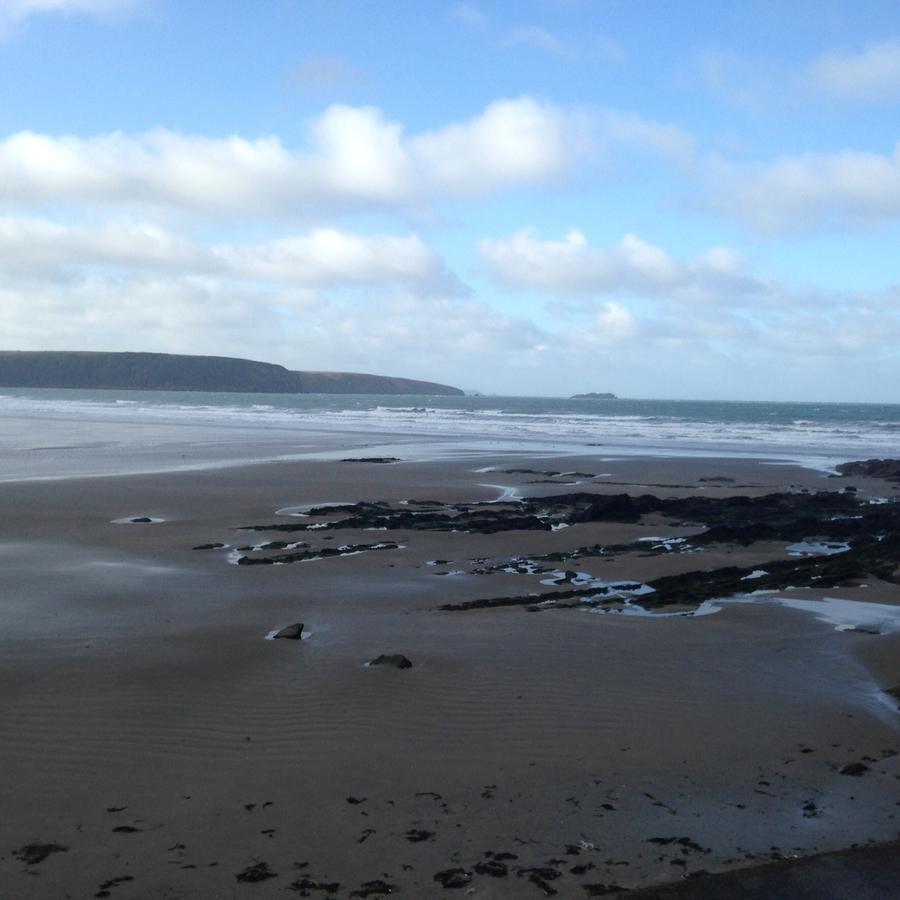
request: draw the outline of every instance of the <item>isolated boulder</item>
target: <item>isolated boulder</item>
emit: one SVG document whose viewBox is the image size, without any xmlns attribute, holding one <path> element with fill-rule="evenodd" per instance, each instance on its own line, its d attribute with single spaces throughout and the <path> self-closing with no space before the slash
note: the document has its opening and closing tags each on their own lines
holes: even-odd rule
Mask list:
<svg viewBox="0 0 900 900">
<path fill-rule="evenodd" d="M 411 661 L 405 656 L 401 654 L 392 654 L 386 655 L 382 654 L 369 662 L 369 666 L 392 666 L 399 669 L 407 669 L 413 667 Z"/>
<path fill-rule="evenodd" d="M 854 762 L 844 766 L 839 770 L 839 774 L 844 775 L 858 777 L 863 775 L 870 770 L 868 766 L 861 762 Z"/>
<path fill-rule="evenodd" d="M 278 639 L 301 640 L 303 629 L 303 623 L 295 623 L 284 627 L 274 634 L 273 639 Z"/>
</svg>

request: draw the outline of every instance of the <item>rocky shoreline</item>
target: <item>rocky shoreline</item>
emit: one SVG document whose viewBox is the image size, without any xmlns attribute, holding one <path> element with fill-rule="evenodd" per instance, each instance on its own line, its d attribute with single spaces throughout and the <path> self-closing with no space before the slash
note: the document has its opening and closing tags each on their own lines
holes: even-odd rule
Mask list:
<svg viewBox="0 0 900 900">
<path fill-rule="evenodd" d="M 436 501 L 408 501 L 404 508 L 393 507 L 383 501 L 312 507 L 305 516 L 316 521 L 244 526 L 256 532 L 325 532 L 347 530 L 418 531 L 487 534 L 511 531 L 547 531 L 595 522 L 634 523 L 653 513 L 663 517 L 663 529 L 698 529 L 690 538 L 670 538 L 648 543 L 644 539 L 626 544 L 596 545 L 529 557 L 530 574 L 541 575 L 555 570 L 543 564 L 639 552 L 643 555 L 695 551 L 716 546 L 748 546 L 756 542 L 804 542 L 814 548 L 808 555 L 787 559 L 773 559 L 752 566 L 709 569 L 705 567 L 649 581 L 641 602 L 644 609 L 671 606 L 697 607 L 706 599 L 727 597 L 746 592 L 750 579 L 754 590 L 782 590 L 790 588 L 849 585 L 867 576 L 900 585 L 900 502 L 860 499 L 854 490 L 780 493 L 753 496 L 661 498 L 653 495 L 575 493 L 522 499 L 506 503 L 443 504 Z M 522 605 L 544 608 L 574 598 L 597 605 L 604 602 L 604 589 L 591 585 L 581 588 L 473 600 L 439 607 L 447 611 Z M 259 558 L 241 557 L 239 564 L 270 564 L 339 553 L 325 548 Z M 519 558 L 485 567 L 481 561 L 470 560 L 477 575 L 525 564 Z M 353 552 L 374 547 L 397 548 L 390 544 L 349 546 Z M 575 576 L 570 572 L 562 581 L 572 581 Z M 522 475 L 532 470 L 507 470 Z"/>
</svg>

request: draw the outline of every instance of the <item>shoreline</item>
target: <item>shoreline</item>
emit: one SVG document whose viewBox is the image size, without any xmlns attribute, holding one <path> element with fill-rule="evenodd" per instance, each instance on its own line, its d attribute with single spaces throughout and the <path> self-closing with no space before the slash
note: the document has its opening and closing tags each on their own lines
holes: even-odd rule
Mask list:
<svg viewBox="0 0 900 900">
<path fill-rule="evenodd" d="M 725 871 L 795 853 L 806 855 L 897 836 L 890 790 L 896 784 L 900 720 L 872 691 L 900 683 L 900 634 L 843 633 L 805 612 L 764 604 L 733 604 L 712 616 L 661 618 L 592 615 L 586 610 L 438 612 L 440 604 L 530 589 L 540 576 L 474 570 L 521 556 L 698 531 L 650 515 L 633 522 L 586 522 L 558 530 L 506 530 L 488 534 L 402 528 L 385 531 L 319 529 L 286 535 L 240 530 L 253 524 L 305 523 L 293 507 L 379 500 L 398 510 L 501 500 L 496 484 L 536 498 L 572 491 L 670 498 L 834 489 L 844 485 L 810 469 L 744 460 L 532 456 L 497 452 L 487 473 L 470 458 L 395 464 L 306 460 L 191 472 L 0 484 L 0 554 L 9 586 L 0 620 L 3 805 L 16 813 L 3 824 L 0 877 L 22 897 L 91 895 L 110 879 L 132 877 L 107 888 L 114 897 L 164 896 L 166 891 L 220 896 L 283 895 L 285 887 L 326 898 L 393 885 L 398 896 L 443 896 L 436 875 L 458 869 L 475 897 L 541 897 L 546 884 L 562 896 L 587 896 L 588 884 L 637 888 L 671 881 L 698 870 Z M 752 566 L 786 550 L 771 543 L 704 548 L 700 554 L 633 551 L 577 565 L 604 580 L 656 578 L 701 567 Z M 283 539 L 321 548 L 394 541 L 393 548 L 285 565 L 228 566 L 229 549 Z M 822 594 L 900 606 L 898 586 L 874 581 Z M 364 665 L 381 653 L 405 653 L 414 667 L 403 671 Z M 30 866 L 15 854 L 33 843 L 67 847 Z M 273 628 L 302 621 L 307 641 L 264 640 Z M 890 484 L 853 477 L 860 497 L 890 495 Z M 839 774 L 855 762 L 868 767 L 860 777 Z"/>
<path fill-rule="evenodd" d="M 0 407 L 0 483 L 28 480 L 194 471 L 290 461 L 340 459 L 342 454 L 367 449 L 370 455 L 399 456 L 404 463 L 433 460 L 484 459 L 516 453 L 525 458 L 568 456 L 663 459 L 762 459 L 774 465 L 797 465 L 830 472 L 838 462 L 884 455 L 894 443 L 891 422 L 848 423 L 849 433 L 830 421 L 762 419 L 754 422 L 723 418 L 721 422 L 674 418 L 665 401 L 644 401 L 651 407 L 613 416 L 553 411 L 550 407 L 531 413 L 528 398 L 505 398 L 509 409 L 450 407 L 371 408 L 350 406 L 340 410 L 314 405 L 333 401 L 321 397 L 306 406 L 280 408 L 255 404 L 232 407 L 198 404 L 197 395 L 188 395 L 192 403 L 171 406 L 120 400 L 105 403 L 88 399 L 41 401 L 6 396 Z M 792 416 L 773 404 L 769 416 Z"/>
<path fill-rule="evenodd" d="M 40 417 L 30 421 L 3 415 L 4 424 L 43 422 L 41 447 L 8 431 L 0 468 L 0 484 L 201 472 L 285 463 L 340 461 L 346 454 L 387 457 L 401 454 L 398 464 L 486 460 L 499 456 L 529 460 L 598 457 L 603 460 L 730 460 L 735 462 L 760 461 L 773 466 L 797 466 L 831 474 L 837 464 L 856 458 L 851 455 L 772 448 L 677 446 L 614 443 L 595 444 L 529 436 L 503 440 L 491 435 L 451 437 L 445 434 L 418 435 L 413 439 L 397 431 L 377 431 L 364 434 L 351 430 L 298 430 L 273 439 L 279 429 L 199 426 L 185 423 L 170 428 L 173 440 L 159 440 L 159 430 L 149 423 L 131 423 L 106 431 L 98 442 L 90 427 L 109 423 L 85 423 L 92 440 L 80 434 L 73 436 L 63 428 L 65 423 Z M 156 433 L 143 447 L 134 436 L 149 431 Z M 184 432 L 195 432 L 193 441 L 184 441 Z M 308 446 L 304 451 L 295 449 L 298 439 Z"/>
</svg>

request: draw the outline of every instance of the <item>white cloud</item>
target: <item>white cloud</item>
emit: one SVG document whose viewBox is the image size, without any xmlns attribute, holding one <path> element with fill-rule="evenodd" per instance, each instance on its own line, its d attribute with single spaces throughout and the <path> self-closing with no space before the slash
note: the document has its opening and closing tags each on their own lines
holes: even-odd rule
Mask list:
<svg viewBox="0 0 900 900">
<path fill-rule="evenodd" d="M 546 393 L 595 388 L 659 394 L 661 372 L 668 372 L 664 390 L 679 393 L 729 393 L 750 397 L 766 390 L 765 373 L 776 372 L 779 383 L 811 372 L 807 394 L 816 394 L 816 372 L 842 365 L 849 377 L 856 371 L 894 373 L 900 330 L 900 291 L 765 295 L 739 290 L 740 277 L 764 285 L 731 250 L 716 248 L 685 263 L 638 239 L 623 240 L 606 252 L 634 279 L 652 286 L 677 282 L 687 271 L 689 283 L 633 301 L 629 287 L 612 297 L 604 290 L 552 315 L 543 326 L 524 314 L 510 314 L 473 297 L 452 297 L 414 281 L 382 279 L 368 255 L 353 253 L 354 241 L 332 252 L 313 240 L 296 248 L 245 244 L 238 259 L 223 259 L 222 244 L 197 260 L 195 243 L 152 232 L 142 240 L 142 224 L 135 224 L 115 243 L 111 233 L 91 234 L 86 226 L 72 234 L 54 232 L 56 244 L 70 240 L 81 262 L 42 279 L 5 264 L 28 244 L 0 240 L 0 329 L 7 347 L 23 349 L 129 349 L 229 355 L 279 362 L 294 368 L 368 371 L 432 379 L 485 390 Z M 686 290 L 703 284 L 711 272 L 728 280 L 727 303 L 690 303 Z M 373 279 L 365 293 L 337 291 L 355 277 Z M 303 277 L 290 280 L 295 262 L 323 255 Z M 47 257 L 52 240 L 34 226 L 28 235 Z M 575 236 L 555 244 L 573 244 L 576 265 L 590 246 Z M 70 259 L 60 250 L 54 264 Z"/>
<path fill-rule="evenodd" d="M 600 140 L 609 146 L 648 150 L 684 167 L 693 164 L 696 152 L 694 138 L 687 132 L 678 126 L 668 123 L 661 123 L 633 113 L 616 110 L 606 110 L 601 114 Z"/>
<path fill-rule="evenodd" d="M 386 235 L 366 236 L 354 235 L 331 228 L 320 228 L 307 235 L 279 239 L 261 244 L 241 246 L 217 246 L 212 248 L 212 254 L 226 265 L 230 273 L 247 279 L 322 287 L 353 284 L 389 285 L 393 284 L 420 285 L 434 291 L 458 293 L 460 286 L 447 272 L 439 258 L 416 235 L 400 236 Z"/>
<path fill-rule="evenodd" d="M 561 240 L 543 240 L 533 229 L 524 229 L 504 238 L 481 240 L 478 250 L 488 265 L 490 274 L 500 283 L 511 287 L 563 296 L 587 297 L 602 294 L 625 294 L 633 296 L 664 297 L 690 304 L 726 304 L 751 297 L 759 299 L 773 291 L 772 285 L 748 272 L 739 254 L 725 247 L 713 248 L 687 261 L 680 261 L 667 251 L 629 233 L 610 248 L 592 246 L 581 231 L 573 229 Z"/>
<path fill-rule="evenodd" d="M 138 270 L 196 276 L 204 275 L 248 281 L 322 288 L 362 285 L 381 287 L 397 285 L 454 295 L 464 292 L 458 280 L 448 272 L 440 258 L 415 235 L 359 235 L 332 228 L 319 228 L 307 233 L 254 244 L 202 244 L 148 222 L 119 221 L 95 225 L 60 224 L 42 219 L 21 219 L 0 217 L 0 268 L 27 279 L 57 282 L 69 280 L 73 269 L 109 267 L 132 272 Z"/>
<path fill-rule="evenodd" d="M 788 98 L 793 97 L 796 87 L 796 75 L 778 60 L 772 58 L 752 59 L 736 52 L 712 48 L 706 48 L 699 53 L 696 60 L 698 78 L 705 88 L 728 103 L 758 112 L 769 110 L 780 105 Z"/>
<path fill-rule="evenodd" d="M 32 14 L 48 12 L 77 13 L 83 13 L 95 15 L 107 15 L 132 9 L 143 0 L 0 0 L 0 12 L 15 18 L 21 18 Z"/>
<path fill-rule="evenodd" d="M 209 278 L 151 277 L 113 278 L 91 274 L 64 286 L 41 284 L 17 284 L 0 277 L 0 329 L 8 346 L 24 349 L 158 350 L 171 352 L 216 353 L 220 347 L 235 355 L 266 359 L 266 352 L 283 340 L 280 334 L 280 321 L 271 304 L 260 301 L 259 291 Z"/>
<path fill-rule="evenodd" d="M 277 139 L 246 140 L 236 137 L 219 140 L 183 135 L 159 129 L 134 138 L 116 132 L 84 139 L 73 136 L 53 137 L 25 131 L 14 134 L 0 144 L 0 201 L 9 204 L 51 204 L 57 202 L 150 205 L 220 209 L 272 206 L 279 179 L 289 188 L 293 160 Z"/>
<path fill-rule="evenodd" d="M 374 292 L 363 298 L 338 299 L 311 289 L 279 289 L 212 276 L 97 271 L 81 273 L 64 283 L 31 282 L 11 279 L 9 273 L 0 273 L 0 329 L 7 347 L 22 349 L 52 349 L 137 350 L 228 355 L 278 362 L 298 369 L 360 371 L 444 380 L 479 379 L 470 386 L 480 386 L 485 358 L 504 371 L 532 364 L 543 334 L 530 321 L 502 313 L 477 300 L 413 294 Z"/>
<path fill-rule="evenodd" d="M 338 87 L 344 87 L 364 81 L 368 78 L 368 74 L 345 57 L 314 54 L 307 57 L 289 71 L 286 79 L 289 85 L 304 91 L 323 91 Z"/>
<path fill-rule="evenodd" d="M 484 192 L 491 186 L 497 187 L 519 183 L 537 183 L 560 176 L 582 144 L 580 136 L 582 124 L 577 117 L 560 109 L 526 98 L 512 101 L 498 101 L 490 104 L 480 116 L 462 125 L 453 125 L 418 136 L 411 142 L 411 150 L 422 170 L 428 172 L 434 186 L 447 193 L 465 195 Z"/>
<path fill-rule="evenodd" d="M 871 397 L 870 373 L 877 371 L 893 383 L 898 372 L 896 347 L 900 337 L 900 287 L 874 292 L 832 290 L 793 284 L 754 271 L 740 255 L 728 247 L 715 247 L 685 259 L 629 234 L 608 248 L 593 245 L 576 229 L 558 240 L 543 240 L 532 230 L 523 230 L 501 239 L 485 240 L 478 246 L 495 282 L 513 291 L 525 290 L 550 295 L 546 311 L 555 328 L 543 333 L 545 367 L 569 371 L 569 379 L 599 370 L 616 373 L 602 383 L 644 385 L 640 391 L 659 396 L 661 390 L 683 395 L 753 397 L 779 391 L 781 396 L 817 396 L 837 365 L 844 374 L 840 388 L 843 396 Z M 669 373 L 662 385 L 660 373 Z"/>
<path fill-rule="evenodd" d="M 87 203 L 141 207 L 167 207 L 203 213 L 300 214 L 348 206 L 400 206 L 426 203 L 442 196 L 469 196 L 518 185 L 537 184 L 559 177 L 580 150 L 581 115 L 527 97 L 493 102 L 472 119 L 406 137 L 401 124 L 387 119 L 377 108 L 333 105 L 310 123 L 308 145 L 300 150 L 287 149 L 277 137 L 247 138 L 242 137 L 210 138 L 157 129 L 134 137 L 115 132 L 87 138 L 19 132 L 0 142 L 0 204 L 33 206 L 66 203 Z"/>
<path fill-rule="evenodd" d="M 833 53 L 822 55 L 811 63 L 805 73 L 804 80 L 814 89 L 842 100 L 872 103 L 900 99 L 900 40 L 894 39 L 870 45 L 858 53 Z"/>
<path fill-rule="evenodd" d="M 623 305 L 615 302 L 606 302 L 590 315 L 584 323 L 568 333 L 568 341 L 573 347 L 588 350 L 595 348 L 613 347 L 635 338 L 641 330 L 640 322 L 633 312 Z"/>
<path fill-rule="evenodd" d="M 584 235 L 578 230 L 571 230 L 562 241 L 543 241 L 533 229 L 523 229 L 506 238 L 498 239 L 485 239 L 479 242 L 479 253 L 489 263 L 491 275 L 506 286 L 558 293 L 583 293 L 596 291 L 598 284 L 610 285 L 614 276 L 614 262 L 608 253 L 590 248 Z"/>
<path fill-rule="evenodd" d="M 503 41 L 504 45 L 508 47 L 522 46 L 546 52 L 562 57 L 572 56 L 572 52 L 568 45 L 557 35 L 540 27 L 530 26 L 523 26 L 510 30 Z"/>
<path fill-rule="evenodd" d="M 581 35 L 578 39 L 564 38 L 550 30 L 535 26 L 518 26 L 507 31 L 501 42 L 503 47 L 510 48 L 523 47 L 552 55 L 566 60 L 585 59 L 600 60 L 607 63 L 622 63 L 627 57 L 625 51 L 611 36 L 602 33 Z"/>
<path fill-rule="evenodd" d="M 769 115 L 773 108 L 786 107 L 804 111 L 811 101 L 821 101 L 822 97 L 848 102 L 870 104 L 893 102 L 900 99 L 900 39 L 894 38 L 870 45 L 856 53 L 825 53 L 800 66 L 788 66 L 784 60 L 773 57 L 750 57 L 735 51 L 707 48 L 697 55 L 697 75 L 706 88 L 729 103 Z"/>
<path fill-rule="evenodd" d="M 84 15 L 103 19 L 107 19 L 129 14 L 140 6 L 145 4 L 147 0 L 0 0 L 0 34 L 10 26 L 21 22 L 34 15 L 52 13 L 72 15 Z"/>
<path fill-rule="evenodd" d="M 738 166 L 718 165 L 712 171 L 708 203 L 715 211 L 760 232 L 783 233 L 881 226 L 900 217 L 900 142 L 891 155 L 849 150 L 828 154 L 807 154 L 783 157 L 770 164 Z"/>
<path fill-rule="evenodd" d="M 347 348 L 375 350 L 388 358 L 393 354 L 438 361 L 443 367 L 457 359 L 458 373 L 468 371 L 472 361 L 483 362 L 483 354 L 499 353 L 506 362 L 517 364 L 528 358 L 542 338 L 542 332 L 526 319 L 502 313 L 477 300 L 451 300 L 440 297 L 421 298 L 400 294 L 387 299 L 375 307 L 358 308 L 352 316 L 342 316 L 336 327 L 340 334 L 334 338 Z"/>
<path fill-rule="evenodd" d="M 478 7 L 473 4 L 465 2 L 461 2 L 453 5 L 450 9 L 450 18 L 455 20 L 470 28 L 479 29 L 483 29 L 487 27 L 489 23 L 489 17 Z"/>
<path fill-rule="evenodd" d="M 414 164 L 403 138 L 402 127 L 399 123 L 387 121 L 379 110 L 373 107 L 358 108 L 335 104 L 313 123 L 311 130 L 314 155 L 305 159 L 294 156 L 290 161 L 299 190 L 305 194 L 320 184 L 323 190 L 341 197 L 390 202 L 415 193 L 418 187 Z"/>
<path fill-rule="evenodd" d="M 616 63 L 620 63 L 626 60 L 627 54 L 620 44 L 608 35 L 602 34 L 598 34 L 594 39 L 596 51 L 600 58 L 607 62 Z"/>
<path fill-rule="evenodd" d="M 250 138 L 237 135 L 221 138 L 185 134 L 160 128 L 134 136 L 116 132 L 89 137 L 47 135 L 23 130 L 0 140 L 0 208 L 45 208 L 76 204 L 92 204 L 146 210 L 173 210 L 202 215 L 291 216 L 305 218 L 354 209 L 412 210 L 426 207 L 444 198 L 471 198 L 502 190 L 553 183 L 569 173 L 578 159 L 599 151 L 607 156 L 643 150 L 685 166 L 692 164 L 695 150 L 691 136 L 678 127 L 620 111 L 571 109 L 526 97 L 493 101 L 478 116 L 407 136 L 400 122 L 390 120 L 377 108 L 333 104 L 309 123 L 306 142 L 300 149 L 287 148 L 277 136 Z"/>
<path fill-rule="evenodd" d="M 149 268 L 161 270 L 202 271 L 211 269 L 209 254 L 205 249 L 184 238 L 174 235 L 151 223 L 114 222 L 100 225 L 64 225 L 44 219 L 27 219 L 4 217 L 0 219 L 0 266 L 4 271 L 37 278 L 58 278 L 60 270 L 74 265 Z"/>
</svg>

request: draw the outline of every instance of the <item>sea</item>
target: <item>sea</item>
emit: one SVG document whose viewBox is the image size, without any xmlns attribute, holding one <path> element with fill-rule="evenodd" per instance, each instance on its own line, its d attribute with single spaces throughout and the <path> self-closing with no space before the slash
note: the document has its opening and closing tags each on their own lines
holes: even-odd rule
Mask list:
<svg viewBox="0 0 900 900">
<path fill-rule="evenodd" d="M 528 441 L 663 455 L 708 454 L 836 460 L 900 455 L 900 404 L 716 401 L 653 399 L 614 399 L 495 396 L 299 395 L 277 394 L 0 388 L 0 430 L 6 418 L 113 424 L 239 426 L 245 429 L 298 432 L 346 432 L 459 441 L 493 440 L 501 443 Z"/>
</svg>

